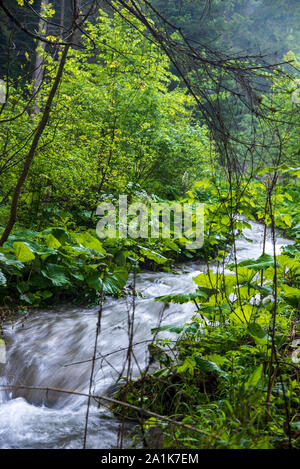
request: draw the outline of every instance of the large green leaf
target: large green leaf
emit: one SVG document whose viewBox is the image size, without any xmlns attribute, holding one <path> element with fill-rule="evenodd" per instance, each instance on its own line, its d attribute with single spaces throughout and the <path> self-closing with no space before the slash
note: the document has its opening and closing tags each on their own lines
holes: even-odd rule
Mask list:
<svg viewBox="0 0 300 469">
<path fill-rule="evenodd" d="M 55 227 L 43 231 L 40 235 L 40 236 L 48 238 L 46 237 L 50 234 L 51 234 L 63 245 L 64 245 L 71 242 L 71 240 L 70 236 L 67 231 L 62 228 L 56 227 Z"/>
<path fill-rule="evenodd" d="M 182 365 L 177 368 L 177 373 L 179 373 L 179 374 L 188 372 L 191 376 L 194 376 L 194 372 L 196 367 L 196 362 L 193 356 L 188 356 L 185 360 Z"/>
<path fill-rule="evenodd" d="M 197 367 L 202 371 L 206 373 L 210 373 L 215 372 L 219 374 L 221 376 L 226 377 L 227 374 L 222 370 L 221 370 L 217 364 L 211 361 L 205 359 L 197 355 L 194 355 L 194 357 Z"/>
<path fill-rule="evenodd" d="M 253 314 L 254 310 L 253 311 L 253 306 L 248 304 L 244 304 L 246 305 L 235 307 L 233 311 L 231 312 L 229 316 L 230 320 L 234 323 L 241 324 L 249 323 Z"/>
<path fill-rule="evenodd" d="M 252 373 L 245 384 L 245 390 L 248 390 L 252 388 L 255 388 L 261 379 L 263 374 L 263 364 L 260 364 Z"/>
<path fill-rule="evenodd" d="M 46 243 L 48 248 L 57 249 L 61 246 L 61 243 L 50 233 L 45 239 Z"/>
<path fill-rule="evenodd" d="M 295 308 L 299 308 L 300 306 L 300 289 L 286 285 L 284 284 L 282 287 L 284 292 L 282 296 L 286 302 Z"/>
<path fill-rule="evenodd" d="M 207 301 L 208 297 L 207 293 L 198 289 L 195 292 L 191 293 L 179 293 L 160 296 L 155 298 L 155 301 L 157 301 L 165 303 L 170 303 L 183 304 L 191 301 L 205 299 Z"/>
<path fill-rule="evenodd" d="M 97 291 L 101 291 L 102 287 L 102 281 L 100 277 L 99 273 L 95 273 L 89 276 L 88 276 L 86 280 L 89 287 L 96 290 Z"/>
<path fill-rule="evenodd" d="M 202 273 L 194 277 L 193 276 L 193 280 L 200 289 L 203 292 L 207 293 L 208 296 L 210 296 L 217 292 L 218 292 L 219 289 L 223 287 L 223 280 L 222 276 L 216 274 L 210 271 L 209 275 L 206 273 Z"/>
<path fill-rule="evenodd" d="M 33 256 L 35 255 L 39 256 L 44 261 L 51 255 L 57 255 L 57 250 L 43 245 L 35 240 L 22 237 L 18 234 L 10 236 L 9 240 L 5 244 L 12 247 L 16 256 L 16 252 L 15 246 L 21 246 L 25 245 L 31 252 Z M 23 247 L 22 252 L 22 259 L 18 259 L 24 262 L 30 261 L 25 260 L 26 256 L 26 253 Z M 25 256 L 23 259 L 24 251 L 25 252 Z M 28 249 L 27 251 L 28 255 L 29 253 Z M 31 261 L 34 257 L 30 259 Z"/>
<path fill-rule="evenodd" d="M 273 288 L 271 285 L 267 286 L 261 286 L 257 284 L 253 283 L 250 283 L 249 286 L 254 289 L 259 291 L 265 297 L 273 294 Z"/>
<path fill-rule="evenodd" d="M 23 242 L 14 242 L 13 245 L 14 250 L 15 254 L 17 260 L 23 262 L 30 262 L 35 259 L 35 255 L 29 247 L 27 243 Z"/>
<path fill-rule="evenodd" d="M 76 234 L 76 241 L 81 245 L 86 248 L 91 249 L 95 251 L 105 257 L 106 252 L 103 247 L 101 242 L 96 238 L 89 233 L 90 232 L 84 232 L 86 233 L 82 233 Z"/>
<path fill-rule="evenodd" d="M 81 273 L 80 269 L 72 268 L 68 270 L 70 275 L 78 280 L 83 282 L 84 280 L 84 276 L 82 272 Z"/>
<path fill-rule="evenodd" d="M 258 324 L 256 323 L 249 323 L 247 327 L 248 332 L 251 336 L 256 337 L 262 339 L 264 339 L 267 335 L 263 328 Z"/>
<path fill-rule="evenodd" d="M 146 257 L 147 259 L 152 260 L 158 264 L 163 264 L 167 262 L 168 260 L 167 258 L 158 253 L 154 251 L 149 249 L 142 246 L 137 246 L 140 248 L 140 252 L 142 256 Z"/>
<path fill-rule="evenodd" d="M 20 270 L 24 267 L 24 264 L 21 262 L 11 258 L 6 255 L 2 252 L 0 252 L 0 262 L 4 264 L 4 265 L 16 267 L 19 271 Z M 7 248 L 2 248 L 3 250 Z"/>
<path fill-rule="evenodd" d="M 30 282 L 25 282 L 28 284 L 28 288 L 33 287 L 35 287 L 39 289 L 48 288 L 51 286 L 51 282 L 50 280 L 39 273 L 34 273 L 30 278 Z M 23 291 L 25 291 L 24 288 Z"/>
<path fill-rule="evenodd" d="M 104 290 L 106 293 L 114 295 L 118 293 L 125 286 L 128 279 L 128 271 L 125 269 L 117 269 L 112 273 L 110 272 L 106 273 L 104 281 Z"/>
<path fill-rule="evenodd" d="M 260 325 L 256 323 L 252 323 L 248 324 L 247 329 L 248 333 L 252 336 L 254 340 L 257 345 L 266 345 L 271 339 L 270 337 Z"/>
<path fill-rule="evenodd" d="M 157 332 L 166 331 L 174 333 L 179 334 L 182 332 L 190 333 L 195 334 L 199 329 L 200 325 L 196 322 L 192 322 L 191 324 L 181 325 L 171 325 L 159 326 L 161 327 L 151 329 L 151 333 L 153 334 Z"/>
<path fill-rule="evenodd" d="M 117 269 L 113 272 L 106 272 L 104 280 L 102 280 L 99 273 L 95 273 L 91 275 L 87 278 L 87 282 L 89 287 L 99 291 L 103 290 L 106 294 L 115 295 L 125 286 L 128 279 L 128 271 L 125 269 Z"/>
<path fill-rule="evenodd" d="M 151 331 L 152 334 L 159 332 L 166 331 L 174 333 L 179 334 L 184 330 L 184 326 L 182 325 L 164 325 L 166 326 L 161 326 L 158 328 L 152 328 Z"/>
<path fill-rule="evenodd" d="M 248 259 L 239 263 L 238 266 L 244 267 L 248 267 L 256 271 L 267 269 L 269 267 L 274 267 L 274 260 L 273 256 L 267 254 L 263 254 L 257 259 L 256 260 L 252 259 Z M 236 267 L 234 266 L 236 265 L 232 264 L 227 267 L 232 270 Z"/>
<path fill-rule="evenodd" d="M 68 278 L 65 270 L 64 267 L 56 264 L 47 264 L 45 268 L 41 270 L 42 275 L 43 275 L 47 278 L 56 286 L 61 286 L 70 284 L 70 282 Z"/>
</svg>

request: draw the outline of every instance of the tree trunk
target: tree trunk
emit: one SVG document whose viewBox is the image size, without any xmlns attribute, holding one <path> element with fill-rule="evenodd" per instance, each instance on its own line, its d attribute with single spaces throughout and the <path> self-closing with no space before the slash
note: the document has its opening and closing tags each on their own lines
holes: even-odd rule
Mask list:
<svg viewBox="0 0 300 469">
<path fill-rule="evenodd" d="M 60 23 L 60 38 L 62 41 L 63 37 L 64 24 L 65 8 L 65 0 L 61 0 L 61 6 Z"/>
<path fill-rule="evenodd" d="M 33 94 L 38 93 L 39 88 L 43 80 L 44 74 L 43 64 L 43 60 L 41 48 L 44 52 L 46 44 L 42 41 L 38 41 L 36 52 L 35 68 L 33 74 Z M 40 13 L 39 30 L 38 35 L 42 37 L 46 36 L 47 30 L 47 24 L 42 18 L 47 7 L 50 1 L 47 0 L 42 0 L 40 9 Z M 33 114 L 38 114 L 40 111 L 40 107 L 38 102 L 37 95 L 34 100 L 33 109 Z"/>
<path fill-rule="evenodd" d="M 7 225 L 0 241 L 0 247 L 6 241 L 16 221 L 18 204 L 20 193 L 27 176 L 41 137 L 48 122 L 52 103 L 62 77 L 65 64 L 70 45 L 69 44 L 64 47 L 58 69 L 54 82 L 49 93 L 47 101 L 40 121 L 37 128 L 30 148 L 25 161 L 23 169 L 16 186 L 14 192 L 11 204 L 10 216 Z M 73 40 L 70 37 L 70 42 Z"/>
</svg>

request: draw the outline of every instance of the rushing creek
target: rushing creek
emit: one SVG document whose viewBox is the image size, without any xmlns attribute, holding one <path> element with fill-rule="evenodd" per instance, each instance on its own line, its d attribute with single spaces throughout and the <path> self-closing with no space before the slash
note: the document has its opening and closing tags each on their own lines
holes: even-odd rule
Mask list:
<svg viewBox="0 0 300 469">
<path fill-rule="evenodd" d="M 98 308 L 64 307 L 51 310 L 34 312 L 23 321 L 5 327 L 6 357 L 6 365 L 0 365 L 0 384 L 54 387 L 74 390 L 84 392 L 88 391 L 91 362 L 84 362 L 92 357 Z M 87 401 L 85 397 L 34 390 L 0 391 L 0 448 L 82 448 Z M 154 272 L 143 272 L 137 276 L 136 290 L 141 294 L 136 300 L 134 335 L 134 343 L 144 342 L 134 347 L 136 362 L 132 363 L 133 373 L 136 377 L 147 362 L 147 345 L 145 341 L 151 338 L 151 329 L 159 324 L 182 324 L 194 314 L 194 304 L 177 305 L 173 304 L 166 307 L 162 304 L 154 301 L 154 297 L 175 292 L 190 292 L 196 288 L 192 278 L 206 269 L 203 263 L 190 263 L 179 267 L 176 273 Z M 104 305 L 97 354 L 103 357 L 96 362 L 93 391 L 97 394 L 104 394 L 112 397 L 116 388 L 115 383 L 121 371 L 126 355 L 125 349 L 128 344 L 128 308 L 130 308 L 130 298 L 107 299 Z M 105 408 L 100 408 L 91 404 L 87 448 L 112 448 L 116 446 L 119 421 Z M 251 222 L 252 230 L 245 229 L 244 234 L 252 243 L 241 237 L 236 243 L 238 260 L 258 257 L 262 254 L 263 226 Z M 280 247 L 291 243 L 286 239 L 277 236 L 276 249 L 280 254 Z M 272 254 L 273 248 L 269 232 L 265 252 Z"/>
</svg>

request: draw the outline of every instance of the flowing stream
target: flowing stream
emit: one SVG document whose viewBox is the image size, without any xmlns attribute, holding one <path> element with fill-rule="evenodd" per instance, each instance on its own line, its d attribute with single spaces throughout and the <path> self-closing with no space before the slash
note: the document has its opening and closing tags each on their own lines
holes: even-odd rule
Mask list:
<svg viewBox="0 0 300 469">
<path fill-rule="evenodd" d="M 12 326 L 8 324 L 5 328 L 6 356 L 6 365 L 0 365 L 0 384 L 55 387 L 87 392 L 91 367 L 91 362 L 84 362 L 92 357 L 95 334 L 98 308 L 64 307 L 49 310 L 34 312 L 24 321 L 19 321 Z M 43 391 L 21 390 L 10 392 L 0 390 L 0 448 L 82 448 L 87 398 L 78 396 Z M 179 267 L 176 273 L 152 272 L 143 272 L 137 276 L 136 290 L 142 294 L 136 300 L 134 335 L 134 352 L 136 360 L 132 363 L 133 375 L 138 376 L 139 372 L 147 364 L 147 345 L 145 341 L 151 338 L 151 329 L 159 324 L 182 324 L 194 314 L 194 304 L 176 305 L 172 304 L 168 306 L 154 301 L 154 297 L 175 292 L 189 292 L 194 290 L 196 286 L 192 278 L 206 269 L 204 264 L 190 263 Z M 131 298 L 109 299 L 105 301 L 98 344 L 98 354 L 103 357 L 96 362 L 93 393 L 104 394 L 112 397 L 116 389 L 116 382 L 126 357 L 125 349 L 128 344 L 127 323 Z M 87 447 L 104 449 L 116 447 L 119 422 L 107 409 L 91 404 Z M 236 242 L 238 260 L 258 257 L 262 254 L 263 227 L 251 221 L 252 229 L 245 229 L 243 234 L 253 242 L 241 238 Z M 278 235 L 276 249 L 280 254 L 280 247 L 292 243 Z M 266 253 L 273 254 L 273 248 L 270 233 L 267 234 Z"/>
</svg>

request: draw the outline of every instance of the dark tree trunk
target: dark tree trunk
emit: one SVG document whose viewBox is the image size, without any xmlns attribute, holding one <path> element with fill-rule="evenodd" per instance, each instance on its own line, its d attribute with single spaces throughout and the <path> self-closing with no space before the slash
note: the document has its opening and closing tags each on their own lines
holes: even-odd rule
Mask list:
<svg viewBox="0 0 300 469">
<path fill-rule="evenodd" d="M 65 0 L 61 0 L 60 4 L 61 4 L 60 24 L 60 38 L 62 41 L 63 37 L 64 24 L 65 14 Z"/>
<path fill-rule="evenodd" d="M 37 128 L 29 151 L 25 160 L 24 166 L 15 188 L 11 204 L 10 216 L 7 225 L 0 241 L 0 247 L 6 241 L 16 221 L 18 204 L 19 199 L 22 188 L 26 180 L 29 170 L 37 149 L 41 137 L 48 122 L 52 103 L 62 77 L 65 64 L 70 45 L 65 45 L 54 82 L 50 91 L 48 97 L 42 116 Z"/>
<path fill-rule="evenodd" d="M 38 41 L 37 46 L 36 53 L 35 68 L 33 74 L 33 94 L 37 94 L 43 80 L 44 74 L 43 64 L 43 60 L 41 48 L 44 52 L 46 43 L 42 41 Z M 40 13 L 39 30 L 38 35 L 45 38 L 47 31 L 47 24 L 42 18 L 44 14 L 45 10 L 49 3 L 49 0 L 42 0 L 40 9 Z M 36 96 L 34 100 L 33 109 L 33 114 L 38 114 L 40 111 L 40 106 L 38 102 L 38 97 Z"/>
</svg>

